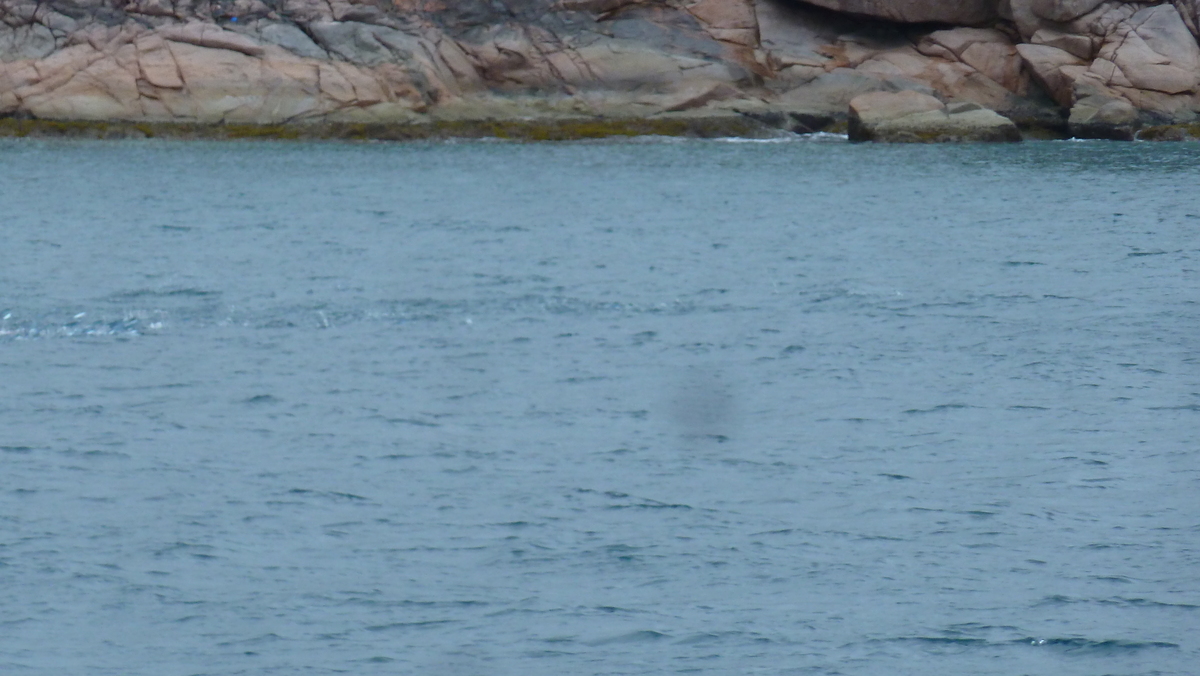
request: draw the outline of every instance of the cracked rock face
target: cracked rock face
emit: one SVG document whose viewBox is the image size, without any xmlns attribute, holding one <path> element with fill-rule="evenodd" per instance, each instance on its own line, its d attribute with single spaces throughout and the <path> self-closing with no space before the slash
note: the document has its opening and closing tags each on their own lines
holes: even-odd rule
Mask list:
<svg viewBox="0 0 1200 676">
<path fill-rule="evenodd" d="M 1103 0 L 1031 0 L 1029 6 L 1032 13 L 1038 17 L 1051 21 L 1060 22 L 1070 21 L 1090 12 L 1103 2 Z"/>
<path fill-rule="evenodd" d="M 1029 42 L 1016 46 L 1031 71 L 1051 95 L 1064 107 L 1073 109 L 1072 120 L 1087 120 L 1078 125 L 1087 135 L 1124 136 L 1126 131 L 1102 130 L 1102 124 L 1120 125 L 1122 129 L 1137 127 L 1140 118 L 1155 123 L 1193 120 L 1200 109 L 1200 53 L 1194 29 L 1179 6 L 1192 3 L 1146 3 L 1142 2 L 1043 0 L 1013 0 L 1012 7 L 1016 23 Z M 1107 113 L 1096 117 L 1098 111 L 1121 111 L 1119 117 Z M 1131 110 L 1135 119 L 1128 119 Z"/>
<path fill-rule="evenodd" d="M 278 123 L 312 120 L 401 121 L 436 110 L 471 115 L 469 100 L 491 95 L 538 96 L 564 104 L 569 111 L 628 104 L 639 114 L 726 99 L 737 86 L 768 74 L 760 61 L 757 17 L 751 0 L 702 0 L 698 2 L 643 2 L 619 0 L 508 0 L 504 3 L 476 0 L 318 0 L 0 0 L 0 113 L 60 119 Z M 721 84 L 718 96 L 703 94 Z"/>
<path fill-rule="evenodd" d="M 1200 0 L 1175 0 L 1174 5 L 1192 34 L 1200 38 Z"/>
<path fill-rule="evenodd" d="M 1200 0 L 1125 2 L 1117 0 L 387 0 L 0 0 L 0 114 L 55 119 L 274 124 L 329 121 L 394 123 L 426 119 L 482 119 L 509 117 L 647 116 L 688 113 L 751 115 L 797 129 L 817 128 L 822 120 L 845 119 L 851 99 L 873 92 L 917 92 L 948 104 L 972 103 L 1019 119 L 1061 121 L 1059 106 L 1097 129 L 1111 119 L 1133 127 L 1142 121 L 1190 121 L 1200 109 L 1200 51 L 1196 39 Z"/>
</svg>

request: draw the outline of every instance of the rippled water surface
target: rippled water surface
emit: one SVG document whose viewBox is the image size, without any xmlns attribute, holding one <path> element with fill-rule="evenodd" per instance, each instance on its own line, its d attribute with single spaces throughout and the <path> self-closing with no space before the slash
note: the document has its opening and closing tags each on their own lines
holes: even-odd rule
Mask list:
<svg viewBox="0 0 1200 676">
<path fill-rule="evenodd" d="M 692 142 L 515 145 L 496 144 L 0 143 L 0 671 L 36 675 L 418 674 L 468 676 L 844 674 L 849 676 L 1196 675 L 1200 652 L 1200 147 L 1182 144 L 1029 143 L 1013 147 L 864 147 L 835 142 Z"/>
</svg>

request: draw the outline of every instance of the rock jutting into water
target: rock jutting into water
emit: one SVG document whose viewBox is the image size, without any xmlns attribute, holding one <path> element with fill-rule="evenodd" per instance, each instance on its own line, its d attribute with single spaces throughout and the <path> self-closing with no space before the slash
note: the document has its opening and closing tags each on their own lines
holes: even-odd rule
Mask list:
<svg viewBox="0 0 1200 676">
<path fill-rule="evenodd" d="M 1020 132 L 1011 120 L 973 103 L 955 103 L 948 106 L 932 96 L 911 91 L 894 93 L 876 92 L 860 95 L 850 102 L 849 125 L 849 137 L 851 141 L 916 142 L 1013 142 L 1021 140 Z"/>
<path fill-rule="evenodd" d="M 284 127 L 295 135 L 339 125 L 405 126 L 429 130 L 474 129 L 473 123 L 534 120 L 552 130 L 526 136 L 562 137 L 560 126 L 589 124 L 593 133 L 629 128 L 629 120 L 664 120 L 692 134 L 699 118 L 711 132 L 752 133 L 777 127 L 802 133 L 837 128 L 848 120 L 851 99 L 875 92 L 915 92 L 938 100 L 945 118 L 980 121 L 992 110 L 1029 132 L 1104 138 L 1131 138 L 1143 127 L 1195 124 L 1200 110 L 1200 0 L 1122 2 L 1115 0 L 759 0 L 320 0 L 0 0 L 0 116 L 12 118 L 0 134 L 51 128 L 27 120 L 126 125 Z M 1188 137 L 1182 132 L 1157 134 L 1161 138 Z"/>
</svg>

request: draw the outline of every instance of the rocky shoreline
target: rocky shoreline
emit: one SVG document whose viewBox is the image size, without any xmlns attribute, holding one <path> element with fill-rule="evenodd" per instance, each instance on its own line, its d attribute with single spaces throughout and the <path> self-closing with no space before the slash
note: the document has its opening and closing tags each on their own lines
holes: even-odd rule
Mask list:
<svg viewBox="0 0 1200 676">
<path fill-rule="evenodd" d="M 486 136 L 527 140 L 656 135 L 763 137 L 784 132 L 848 131 L 852 140 L 916 142 L 1074 137 L 1164 140 L 1200 139 L 1200 0 L 1141 2 L 1102 0 L 502 0 L 0 0 L 0 136 L 413 139 Z"/>
<path fill-rule="evenodd" d="M 164 139 L 402 141 L 465 139 L 494 139 L 518 141 L 559 141 L 650 136 L 765 139 L 777 137 L 786 132 L 748 117 L 733 115 L 708 116 L 698 115 L 649 118 L 593 118 L 438 120 L 386 123 L 319 122 L 298 124 L 256 124 L 51 120 L 0 118 L 0 138 Z"/>
</svg>

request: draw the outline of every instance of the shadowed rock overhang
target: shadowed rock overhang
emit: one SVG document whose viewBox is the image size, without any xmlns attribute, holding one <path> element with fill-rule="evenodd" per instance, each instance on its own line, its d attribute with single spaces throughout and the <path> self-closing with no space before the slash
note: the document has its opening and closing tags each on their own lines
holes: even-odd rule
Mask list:
<svg viewBox="0 0 1200 676">
<path fill-rule="evenodd" d="M 321 0 L 0 0 L 0 116 L 52 120 L 208 124 L 413 124 L 433 121 L 608 118 L 645 119 L 661 116 L 746 116 L 800 132 L 845 121 L 850 100 L 864 93 L 908 91 L 994 110 L 1025 127 L 1072 127 L 1082 133 L 1196 122 L 1200 108 L 1200 50 L 1196 39 L 1200 0 L 1131 3 L 1114 0 L 639 0 Z"/>
</svg>

